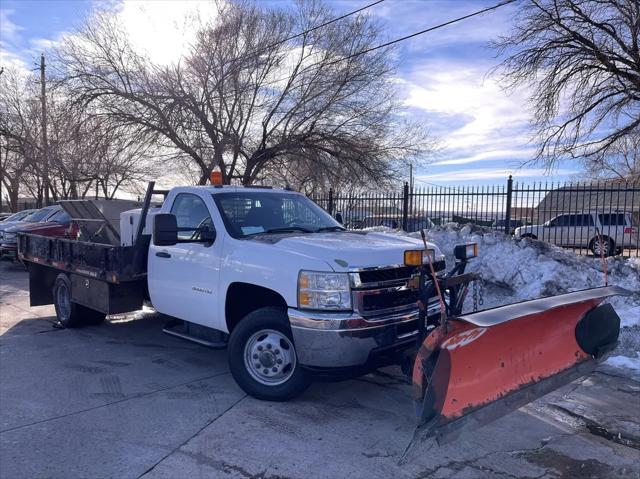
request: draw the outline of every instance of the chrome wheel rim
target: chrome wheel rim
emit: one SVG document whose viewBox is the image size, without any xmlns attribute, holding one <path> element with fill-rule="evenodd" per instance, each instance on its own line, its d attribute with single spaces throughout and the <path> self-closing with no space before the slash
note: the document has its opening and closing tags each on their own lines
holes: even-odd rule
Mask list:
<svg viewBox="0 0 640 479">
<path fill-rule="evenodd" d="M 244 353 L 245 368 L 254 379 L 261 384 L 271 386 L 276 386 L 284 383 L 290 379 L 296 369 L 296 356 L 293 344 L 287 336 L 277 330 L 265 329 L 254 333 L 245 344 Z"/>
<path fill-rule="evenodd" d="M 58 286 L 56 293 L 56 300 L 58 307 L 58 313 L 60 317 L 65 320 L 69 319 L 71 308 L 71 304 L 69 292 L 66 284 L 62 283 Z"/>
<path fill-rule="evenodd" d="M 603 253 L 606 257 L 607 256 L 609 252 L 609 241 L 603 241 L 602 244 L 602 250 L 601 252 L 600 241 L 596 241 L 594 244 L 594 252 L 596 256 L 601 256 Z"/>
</svg>

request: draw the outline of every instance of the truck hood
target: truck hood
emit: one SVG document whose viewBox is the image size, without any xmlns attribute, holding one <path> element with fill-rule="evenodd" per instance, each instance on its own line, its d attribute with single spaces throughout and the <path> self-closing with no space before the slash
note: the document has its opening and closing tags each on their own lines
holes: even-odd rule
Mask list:
<svg viewBox="0 0 640 479">
<path fill-rule="evenodd" d="M 404 263 L 404 251 L 411 249 L 421 249 L 425 247 L 420 239 L 375 232 L 368 233 L 358 232 L 328 232 L 287 236 L 273 236 L 267 241 L 272 242 L 274 247 L 325 261 L 336 271 L 345 271 L 355 268 L 378 267 L 383 266 L 400 265 Z M 428 242 L 429 248 L 434 248 L 438 260 L 444 258 L 437 246 Z"/>
</svg>

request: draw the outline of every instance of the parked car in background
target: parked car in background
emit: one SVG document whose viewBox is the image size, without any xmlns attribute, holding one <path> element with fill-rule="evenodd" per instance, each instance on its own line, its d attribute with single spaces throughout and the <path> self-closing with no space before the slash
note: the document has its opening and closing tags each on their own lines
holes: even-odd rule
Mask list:
<svg viewBox="0 0 640 479">
<path fill-rule="evenodd" d="M 401 218 L 381 215 L 373 215 L 365 217 L 362 221 L 360 228 L 369 228 L 373 227 L 382 226 L 394 229 L 400 228 Z"/>
<path fill-rule="evenodd" d="M 383 226 L 394 229 L 398 229 L 402 228 L 402 216 L 373 215 L 364 218 L 360 224 L 358 229 L 368 228 L 378 226 Z M 407 225 L 406 232 L 414 232 L 423 229 L 428 229 L 435 226 L 431 219 L 425 216 L 409 216 L 407 219 Z"/>
<path fill-rule="evenodd" d="M 8 229 L 14 226 L 21 224 L 26 224 L 39 221 L 42 219 L 36 213 L 41 210 L 24 210 L 13 215 L 1 222 L 0 223 L 0 243 L 3 236 L 3 232 Z M 52 214 L 49 210 L 46 215 Z"/>
<path fill-rule="evenodd" d="M 423 229 L 429 229 L 435 227 L 435 225 L 431 219 L 425 216 L 409 216 L 407 219 L 407 227 L 406 232 L 414 232 L 419 231 Z"/>
<path fill-rule="evenodd" d="M 565 247 L 582 247 L 590 249 L 597 256 L 603 255 L 610 256 L 625 248 L 638 248 L 638 227 L 633 225 L 631 215 L 627 213 L 616 212 L 610 213 L 602 213 L 588 212 L 575 214 L 563 214 L 555 217 L 541 225 L 523 226 L 515 229 L 515 238 L 531 238 L 541 240 Z"/>
<path fill-rule="evenodd" d="M 26 219 L 26 218 L 37 210 L 33 209 L 27 209 L 11 214 L 6 214 L 8 215 L 0 220 L 0 228 L 6 228 L 10 224 L 14 224 L 18 222 Z"/>
<path fill-rule="evenodd" d="M 524 224 L 521 220 L 517 219 L 510 219 L 509 224 L 509 234 L 513 235 L 517 227 L 518 228 L 524 226 Z M 506 219 L 497 219 L 492 223 L 492 228 L 504 231 L 507 224 Z"/>
<path fill-rule="evenodd" d="M 0 255 L 6 254 L 15 255 L 17 248 L 17 237 L 18 233 L 29 233 L 43 236 L 62 237 L 69 237 L 74 238 L 77 233 L 76 225 L 72 225 L 70 216 L 59 206 L 55 205 L 40 209 L 24 220 L 16 223 L 10 227 L 0 231 Z M 35 218 L 38 221 L 30 221 Z"/>
</svg>

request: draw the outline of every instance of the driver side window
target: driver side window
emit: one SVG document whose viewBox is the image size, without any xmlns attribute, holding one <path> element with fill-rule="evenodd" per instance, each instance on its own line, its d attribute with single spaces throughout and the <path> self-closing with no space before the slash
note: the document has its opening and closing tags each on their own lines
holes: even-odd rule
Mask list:
<svg viewBox="0 0 640 479">
<path fill-rule="evenodd" d="M 565 221 L 566 215 L 562 215 L 557 217 L 550 221 L 549 226 L 552 227 L 558 227 L 563 226 L 565 225 Z"/>
<path fill-rule="evenodd" d="M 281 208 L 285 224 L 290 225 L 303 225 L 316 227 L 320 227 L 323 225 L 319 217 L 314 212 L 301 202 L 294 198 L 292 199 L 286 198 L 288 199 L 283 199 Z"/>
<path fill-rule="evenodd" d="M 178 229 L 178 239 L 187 241 L 192 240 L 197 240 L 199 235 L 198 228 L 208 227 L 213 229 L 213 223 L 208 208 L 202 199 L 194 194 L 186 193 L 181 193 L 176 198 L 172 206 L 171 211 L 176 217 Z"/>
</svg>

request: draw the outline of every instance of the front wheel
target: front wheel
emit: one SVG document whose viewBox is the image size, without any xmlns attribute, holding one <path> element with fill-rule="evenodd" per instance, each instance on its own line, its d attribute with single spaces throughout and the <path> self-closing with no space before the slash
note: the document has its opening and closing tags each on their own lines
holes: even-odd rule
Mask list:
<svg viewBox="0 0 640 479">
<path fill-rule="evenodd" d="M 307 388 L 310 382 L 308 373 L 298 363 L 297 357 L 286 312 L 280 308 L 268 307 L 254 311 L 241 320 L 231 333 L 228 345 L 228 357 L 230 370 L 238 385 L 248 394 L 259 399 L 273 401 L 286 401 L 299 395 Z"/>
</svg>

